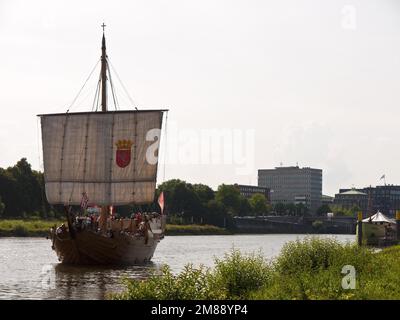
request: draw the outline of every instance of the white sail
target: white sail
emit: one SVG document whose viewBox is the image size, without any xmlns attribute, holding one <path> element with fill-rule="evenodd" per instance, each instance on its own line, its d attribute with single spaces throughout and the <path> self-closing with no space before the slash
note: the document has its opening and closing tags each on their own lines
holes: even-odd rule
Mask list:
<svg viewBox="0 0 400 320">
<path fill-rule="evenodd" d="M 147 111 L 126 111 L 79 113 L 47 115 L 41 115 L 44 173 L 47 201 L 52 204 L 77 205 L 81 203 L 83 192 L 87 195 L 89 202 L 99 205 L 116 205 L 148 203 L 153 201 L 156 182 L 157 168 L 157 154 L 160 141 L 160 135 L 162 120 L 162 110 L 151 110 Z"/>
</svg>

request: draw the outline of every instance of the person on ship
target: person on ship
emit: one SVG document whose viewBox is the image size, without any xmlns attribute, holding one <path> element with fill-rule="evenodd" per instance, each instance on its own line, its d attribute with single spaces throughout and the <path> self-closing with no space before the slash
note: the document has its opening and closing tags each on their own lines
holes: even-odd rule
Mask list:
<svg viewBox="0 0 400 320">
<path fill-rule="evenodd" d="M 145 238 L 145 244 L 149 243 L 148 242 L 149 236 L 149 232 L 152 232 L 151 226 L 150 225 L 149 220 L 146 215 L 145 217 L 144 215 L 144 220 L 141 224 L 142 228 L 142 232 Z"/>
<path fill-rule="evenodd" d="M 137 227 L 141 224 L 142 220 L 142 216 L 140 212 L 136 213 L 134 220 L 135 220 L 135 223 Z"/>
</svg>

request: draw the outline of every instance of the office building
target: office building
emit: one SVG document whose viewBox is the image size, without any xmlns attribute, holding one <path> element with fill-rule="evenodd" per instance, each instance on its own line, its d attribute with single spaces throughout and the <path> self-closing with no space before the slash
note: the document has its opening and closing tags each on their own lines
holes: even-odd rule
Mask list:
<svg viewBox="0 0 400 320">
<path fill-rule="evenodd" d="M 292 166 L 290 167 L 277 167 L 274 169 L 258 169 L 258 186 L 265 187 L 270 189 L 270 198 L 272 204 L 281 203 L 285 204 L 290 203 L 298 204 L 301 203 L 306 205 L 313 215 L 321 205 L 322 191 L 322 170 L 307 167 L 301 168 L 297 166 Z"/>
<path fill-rule="evenodd" d="M 264 195 L 267 200 L 268 201 L 269 201 L 270 195 L 270 190 L 269 188 L 256 186 L 250 185 L 243 185 L 235 184 L 234 186 L 238 188 L 241 195 L 245 197 L 246 198 L 250 198 L 255 194 L 260 194 Z"/>
</svg>

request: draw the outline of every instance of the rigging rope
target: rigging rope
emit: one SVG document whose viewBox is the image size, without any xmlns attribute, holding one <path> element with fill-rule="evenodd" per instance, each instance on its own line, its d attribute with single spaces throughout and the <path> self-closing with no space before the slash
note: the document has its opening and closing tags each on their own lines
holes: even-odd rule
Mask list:
<svg viewBox="0 0 400 320">
<path fill-rule="evenodd" d="M 119 76 L 114 67 L 109 59 L 108 58 L 109 65 L 110 63 L 111 68 L 117 77 L 117 78 L 123 89 L 128 98 L 132 104 L 132 106 L 136 108 L 137 110 L 137 105 L 130 95 L 129 94 L 127 90 Z"/>
<path fill-rule="evenodd" d="M 83 89 L 92 75 L 100 61 L 100 59 L 99 59 L 90 73 L 83 85 L 74 99 L 68 108 L 66 113 L 68 113 L 76 101 Z"/>
<path fill-rule="evenodd" d="M 110 73 L 109 63 L 107 63 L 107 68 L 109 75 L 110 81 L 110 85 L 113 99 L 114 103 L 115 110 L 118 110 L 118 102 L 114 87 L 112 80 L 111 71 Z"/>
<path fill-rule="evenodd" d="M 164 129 L 165 133 L 165 140 L 164 147 L 165 151 L 164 153 L 163 170 L 163 182 L 165 182 L 166 163 L 167 159 L 167 152 L 168 148 L 167 141 L 167 131 L 168 115 L 168 111 L 164 112 L 166 113 L 165 125 Z"/>
<path fill-rule="evenodd" d="M 97 101 L 99 100 L 100 86 L 101 82 L 101 78 L 99 77 L 95 94 L 92 107 L 92 111 L 93 113 L 94 109 L 96 103 L 96 99 Z M 97 110 L 97 104 L 96 106 L 96 112 Z"/>
</svg>

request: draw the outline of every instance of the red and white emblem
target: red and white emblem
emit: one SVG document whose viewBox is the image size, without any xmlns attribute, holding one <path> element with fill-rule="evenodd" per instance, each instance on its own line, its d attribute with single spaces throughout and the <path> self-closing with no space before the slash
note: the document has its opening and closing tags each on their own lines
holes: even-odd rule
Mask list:
<svg viewBox="0 0 400 320">
<path fill-rule="evenodd" d="M 131 160 L 131 149 L 133 142 L 130 140 L 119 140 L 116 144 L 117 148 L 116 153 L 116 163 L 119 167 L 123 168 L 129 165 Z"/>
</svg>

